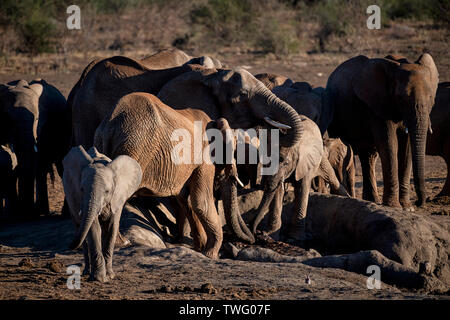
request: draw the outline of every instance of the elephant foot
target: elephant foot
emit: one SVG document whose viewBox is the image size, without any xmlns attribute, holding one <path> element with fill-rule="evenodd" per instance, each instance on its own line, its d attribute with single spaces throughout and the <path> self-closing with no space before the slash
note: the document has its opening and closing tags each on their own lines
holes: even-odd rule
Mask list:
<svg viewBox="0 0 450 320">
<path fill-rule="evenodd" d="M 112 280 L 113 279 L 115 278 L 115 274 L 113 270 L 111 269 L 109 270 L 107 270 L 107 277 Z"/>
<path fill-rule="evenodd" d="M 90 268 L 91 267 L 87 266 L 83 269 L 82 275 L 90 275 Z"/>
<path fill-rule="evenodd" d="M 105 269 L 101 270 L 100 270 L 90 275 L 89 281 L 98 281 L 104 283 L 109 281 L 107 280 L 109 280 L 107 276 L 106 271 Z"/>
<path fill-rule="evenodd" d="M 206 249 L 208 250 L 204 250 L 202 253 L 207 257 L 214 260 L 218 260 L 219 259 L 218 250 L 214 249 Z"/>
<path fill-rule="evenodd" d="M 383 200 L 383 205 L 386 206 L 387 206 L 395 208 L 402 208 L 401 204 L 400 204 L 399 200 L 395 199 L 386 199 L 388 200 Z"/>
<path fill-rule="evenodd" d="M 415 211 L 415 208 L 414 207 L 409 200 L 403 200 L 403 201 L 401 200 L 400 202 L 402 207 L 404 211 L 413 212 Z"/>
</svg>

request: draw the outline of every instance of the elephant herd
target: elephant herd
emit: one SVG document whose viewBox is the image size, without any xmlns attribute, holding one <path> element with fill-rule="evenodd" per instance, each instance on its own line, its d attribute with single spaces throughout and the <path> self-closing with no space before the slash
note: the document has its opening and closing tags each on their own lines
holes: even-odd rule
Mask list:
<svg viewBox="0 0 450 320">
<path fill-rule="evenodd" d="M 66 100 L 56 88 L 40 79 L 29 82 L 19 80 L 0 86 L 0 164 L 1 176 L 0 195 L 2 215 L 36 216 L 48 213 L 47 174 L 53 175 L 53 164 L 62 178 L 65 194 L 65 210 L 69 211 L 77 231 L 69 248 L 83 247 L 86 273 L 94 280 L 105 281 L 114 278 L 112 259 L 123 207 L 130 197 L 170 197 L 176 205 L 176 217 L 180 232 L 189 223 L 195 249 L 214 259 L 218 258 L 224 237 L 216 201 L 222 200 L 227 225 L 237 238 L 253 244 L 259 228 L 268 235 L 280 230 L 284 194 L 290 183 L 295 193 L 295 212 L 283 240 L 302 246 L 310 239 L 305 227 L 310 189 L 355 197 L 355 155 L 359 155 L 363 173 L 363 199 L 379 202 L 375 176 L 375 161 L 380 155 L 384 182 L 383 205 L 413 210 L 410 200 L 410 176 L 412 170 L 418 206 L 424 205 L 426 198 L 424 174 L 426 154 L 441 155 L 450 166 L 450 132 L 449 83 L 438 84 L 438 71 L 430 54 L 422 54 L 414 64 L 399 56 L 371 59 L 360 55 L 340 64 L 330 75 L 326 88 L 314 88 L 306 82 L 295 82 L 284 76 L 265 73 L 254 75 L 242 68 L 224 68 L 219 60 L 209 57 L 192 57 L 177 49 L 168 49 L 141 60 L 120 56 L 95 60 L 86 67 Z M 260 188 L 264 193 L 253 222 L 248 226 L 239 213 L 238 190 L 242 188 Z M 201 139 L 199 147 L 185 135 L 182 140 L 192 147 L 173 157 L 178 144 L 172 136 L 180 128 L 189 136 L 207 136 L 212 128 L 219 133 L 213 140 L 231 151 L 231 158 L 217 162 L 212 139 Z M 263 153 L 262 146 L 267 139 L 270 143 L 271 162 L 279 162 L 274 173 L 261 175 L 262 169 L 274 163 L 248 162 L 250 151 L 255 151 L 260 160 Z M 198 148 L 207 152 L 200 161 L 177 162 L 178 157 L 196 159 Z M 239 144 L 244 145 L 247 161 L 238 161 Z M 448 177 L 440 196 L 450 195 L 450 181 Z M 258 134 L 239 140 L 239 134 L 252 129 Z M 263 138 L 264 129 L 279 134 Z M 259 226 L 267 212 L 269 216 L 264 227 Z"/>
</svg>

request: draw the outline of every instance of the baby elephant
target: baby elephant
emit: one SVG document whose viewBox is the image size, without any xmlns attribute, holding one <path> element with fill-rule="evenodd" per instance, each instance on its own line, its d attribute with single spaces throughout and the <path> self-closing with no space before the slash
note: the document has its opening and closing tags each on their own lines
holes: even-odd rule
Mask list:
<svg viewBox="0 0 450 320">
<path fill-rule="evenodd" d="M 355 168 L 353 151 L 350 145 L 343 142 L 338 138 L 324 138 L 324 153 L 335 173 L 337 178 L 346 189 L 351 197 L 355 197 Z M 324 179 L 318 176 L 315 180 L 315 189 L 319 192 L 324 193 L 328 193 Z M 332 187 L 330 192 L 335 193 Z"/>
<path fill-rule="evenodd" d="M 116 238 L 118 234 L 120 218 L 124 204 L 135 192 L 141 183 L 142 173 L 140 165 L 129 156 L 121 155 L 112 160 L 100 153 L 93 147 L 86 152 L 82 146 L 72 148 L 63 161 L 64 170 L 63 185 L 72 219 L 77 229 L 75 237 L 69 249 L 76 249 L 83 244 L 85 264 L 84 274 L 90 274 L 90 280 L 96 280 L 104 282 L 115 277 L 112 266 L 112 259 Z"/>
<path fill-rule="evenodd" d="M 269 234 L 273 233 L 280 229 L 281 225 L 281 215 L 285 190 L 285 186 L 284 182 L 292 182 L 295 190 L 295 212 L 292 218 L 287 237 L 289 240 L 302 241 L 307 239 L 305 224 L 310 188 L 312 179 L 318 175 L 325 179 L 334 188 L 336 193 L 345 196 L 349 196 L 345 189 L 339 182 L 324 152 L 322 136 L 318 127 L 315 123 L 306 116 L 300 115 L 302 122 L 303 131 L 299 142 L 294 147 L 288 148 L 280 148 L 280 162 L 278 170 L 274 175 L 265 176 L 263 181 L 264 189 L 264 194 L 258 209 L 256 217 L 253 223 L 253 233 L 255 233 L 258 226 L 266 214 L 270 209 L 269 229 L 265 232 Z"/>
<path fill-rule="evenodd" d="M 16 180 L 17 180 L 16 173 L 17 159 L 15 154 L 8 146 L 4 145 L 0 145 L 0 211 L 0 215 L 11 216 L 16 208 L 17 203 L 17 199 Z"/>
</svg>

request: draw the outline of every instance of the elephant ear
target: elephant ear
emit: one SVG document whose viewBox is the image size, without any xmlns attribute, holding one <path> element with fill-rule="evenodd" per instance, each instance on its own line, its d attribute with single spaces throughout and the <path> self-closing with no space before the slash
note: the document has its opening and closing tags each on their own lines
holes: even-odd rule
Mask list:
<svg viewBox="0 0 450 320">
<path fill-rule="evenodd" d="M 435 92 L 437 89 L 438 84 L 439 80 L 439 74 L 437 68 L 431 55 L 427 53 L 425 53 L 420 56 L 416 62 L 418 64 L 428 69 L 430 74 L 430 82 L 433 86 Z"/>
<path fill-rule="evenodd" d="M 64 173 L 63 174 L 63 183 L 64 189 L 69 205 L 72 210 L 79 210 L 79 208 L 75 208 L 81 203 L 81 198 L 79 194 L 81 190 L 81 174 L 83 169 L 88 165 L 94 161 L 81 145 L 71 149 L 68 154 L 64 157 L 63 162 Z"/>
<path fill-rule="evenodd" d="M 39 97 L 42 95 L 43 91 L 43 85 L 38 83 L 34 83 L 34 84 L 29 85 L 30 89 Z"/>
<path fill-rule="evenodd" d="M 137 161 L 126 155 L 120 155 L 110 163 L 109 163 L 107 167 L 111 168 L 114 174 L 115 186 L 113 195 L 111 201 L 111 209 L 113 213 L 121 212 L 125 203 L 138 189 L 142 179 L 142 172 L 141 167 Z"/>
<path fill-rule="evenodd" d="M 398 68 L 399 64 L 395 61 L 384 59 L 369 59 L 363 65 L 357 76 L 353 76 L 352 81 L 352 87 L 357 97 L 365 104 L 369 107 L 369 109 L 379 117 L 383 119 L 395 119 L 399 117 L 399 111 L 394 108 L 395 105 L 392 98 L 394 94 L 396 82 L 394 77 Z"/>
<path fill-rule="evenodd" d="M 294 152 L 298 152 L 298 160 L 295 169 L 295 177 L 296 181 L 300 180 L 308 174 L 317 171 L 323 156 L 324 151 L 323 144 L 322 136 L 318 127 L 313 121 L 304 116 L 301 116 L 302 121 L 305 128 L 301 142 L 293 148 L 298 148 L 298 151 L 294 149 Z"/>
</svg>

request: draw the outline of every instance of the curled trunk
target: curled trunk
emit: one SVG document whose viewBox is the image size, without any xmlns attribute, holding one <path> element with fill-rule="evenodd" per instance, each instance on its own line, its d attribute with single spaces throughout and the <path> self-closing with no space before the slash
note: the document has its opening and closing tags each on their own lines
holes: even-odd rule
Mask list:
<svg viewBox="0 0 450 320">
<path fill-rule="evenodd" d="M 254 243 L 255 239 L 243 220 L 240 214 L 239 210 L 239 206 L 237 196 L 237 185 L 236 181 L 227 181 L 229 182 L 222 185 L 222 195 L 224 211 L 226 221 L 234 233 L 239 239 L 250 243 Z"/>
<path fill-rule="evenodd" d="M 73 250 L 78 249 L 83 243 L 94 221 L 97 217 L 100 210 L 99 206 L 96 202 L 95 197 L 91 197 L 86 207 L 82 209 L 82 220 L 80 226 L 76 235 L 74 239 L 70 245 L 69 248 Z"/>
</svg>

